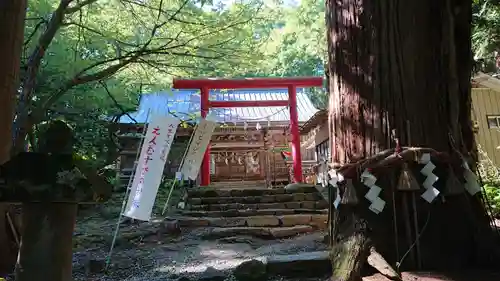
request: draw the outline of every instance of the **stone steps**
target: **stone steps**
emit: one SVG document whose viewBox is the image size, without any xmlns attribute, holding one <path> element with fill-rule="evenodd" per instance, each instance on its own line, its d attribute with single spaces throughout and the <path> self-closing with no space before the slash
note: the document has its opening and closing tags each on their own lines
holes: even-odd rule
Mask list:
<svg viewBox="0 0 500 281">
<path fill-rule="evenodd" d="M 328 214 L 328 209 L 258 209 L 254 210 L 248 209 L 250 210 L 238 210 L 216 211 L 182 211 L 178 212 L 183 216 L 196 217 L 241 217 L 254 216 L 271 215 L 275 215 L 279 216 L 281 215 L 304 214 Z"/>
<path fill-rule="evenodd" d="M 221 204 L 241 203 L 245 204 L 262 203 L 294 202 L 311 201 L 317 201 L 323 199 L 322 195 L 318 193 L 295 193 L 291 194 L 262 195 L 258 196 L 229 196 L 207 197 L 188 197 L 187 203 L 193 205 Z"/>
<path fill-rule="evenodd" d="M 175 218 L 180 227 L 207 227 L 207 236 L 218 238 L 229 236 L 246 235 L 264 238 L 277 239 L 315 231 L 327 229 L 328 205 L 314 185 L 293 184 L 283 188 L 265 188 L 257 186 L 247 187 L 245 182 L 228 184 L 227 189 L 222 183 L 219 188 L 207 187 L 188 190 L 184 198 L 183 207 Z"/>
<path fill-rule="evenodd" d="M 312 209 L 317 210 L 324 209 L 328 208 L 328 203 L 323 200 L 319 201 L 308 201 L 296 202 L 274 203 L 266 203 L 244 204 L 240 203 L 222 204 L 195 205 L 188 205 L 188 209 L 192 211 L 217 211 L 240 210 L 250 210 L 273 209 Z"/>
<path fill-rule="evenodd" d="M 239 180 L 241 181 L 232 181 L 216 182 L 212 182 L 209 187 L 209 188 L 220 189 L 228 189 L 242 188 L 255 189 L 256 187 L 261 188 L 266 188 L 266 182 L 264 181 L 243 181 Z"/>
<path fill-rule="evenodd" d="M 313 186 L 302 186 L 291 190 L 284 188 L 264 188 L 260 187 L 252 188 L 209 188 L 211 187 L 203 188 L 199 188 L 187 191 L 188 198 L 196 198 L 219 197 L 244 197 L 253 196 L 276 195 L 284 194 L 305 193 L 318 193 L 317 189 Z"/>
<path fill-rule="evenodd" d="M 185 200 L 187 210 L 200 212 L 203 211 L 221 212 L 239 210 L 253 210 L 276 209 L 290 209 L 294 210 L 301 209 L 320 210 L 328 208 L 328 204 L 324 199 L 321 193 L 317 190 L 315 186 L 307 185 L 296 186 L 292 189 L 288 188 L 244 188 L 238 189 L 232 188 L 226 189 L 200 188 L 188 191 Z"/>
<path fill-rule="evenodd" d="M 292 237 L 300 234 L 309 233 L 315 231 L 314 227 L 307 225 L 297 225 L 290 227 L 230 227 L 226 228 L 222 227 L 212 229 L 203 235 L 203 239 L 218 239 L 228 237 L 232 237 L 237 235 L 248 236 L 256 237 L 266 239 L 280 239 Z"/>
<path fill-rule="evenodd" d="M 326 229 L 328 216 L 327 214 L 295 214 L 293 215 L 286 215 L 280 216 L 270 215 L 260 216 L 238 217 L 179 217 L 175 218 L 181 227 L 201 227 L 199 226 L 228 228 L 237 227 L 291 227 L 299 225 L 306 225 L 314 227 L 316 229 Z"/>
</svg>

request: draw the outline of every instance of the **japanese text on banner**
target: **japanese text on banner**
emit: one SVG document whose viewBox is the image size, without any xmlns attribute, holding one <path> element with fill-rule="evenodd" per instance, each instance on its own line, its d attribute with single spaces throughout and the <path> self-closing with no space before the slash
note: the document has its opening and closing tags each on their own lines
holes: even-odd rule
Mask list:
<svg viewBox="0 0 500 281">
<path fill-rule="evenodd" d="M 130 193 L 124 215 L 132 218 L 146 221 L 150 219 L 151 213 L 162 178 L 164 168 L 179 122 L 176 118 L 165 116 L 153 115 L 149 124 L 139 158 L 137 167 L 132 184 Z"/>
<path fill-rule="evenodd" d="M 216 123 L 208 118 L 202 120 L 198 126 L 194 134 L 193 139 L 188 149 L 181 171 L 185 178 L 188 178 L 194 180 L 197 178 L 202 160 L 207 147 L 209 145 L 211 137 L 215 128 Z"/>
</svg>

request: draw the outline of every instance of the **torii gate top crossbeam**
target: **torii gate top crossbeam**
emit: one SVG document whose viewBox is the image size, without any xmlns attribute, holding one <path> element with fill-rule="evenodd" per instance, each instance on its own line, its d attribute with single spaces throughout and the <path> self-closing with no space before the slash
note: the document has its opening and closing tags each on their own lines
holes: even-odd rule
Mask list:
<svg viewBox="0 0 500 281">
<path fill-rule="evenodd" d="M 216 78 L 194 79 L 173 79 L 173 88 L 180 89 L 198 89 L 205 87 L 208 89 L 246 89 L 269 88 L 287 88 L 290 86 L 295 86 L 296 88 L 309 87 L 323 87 L 323 77 L 300 77 L 284 78 L 279 78 L 253 78 L 231 79 Z"/>
</svg>

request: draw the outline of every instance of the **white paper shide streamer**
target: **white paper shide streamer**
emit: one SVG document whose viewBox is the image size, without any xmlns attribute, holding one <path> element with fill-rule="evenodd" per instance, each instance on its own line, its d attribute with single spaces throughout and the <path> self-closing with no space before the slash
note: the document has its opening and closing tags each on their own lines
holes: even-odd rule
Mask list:
<svg viewBox="0 0 500 281">
<path fill-rule="evenodd" d="M 345 180 L 343 175 L 339 173 L 336 170 L 332 169 L 328 172 L 330 179 L 328 182 L 329 184 L 335 188 L 336 195 L 333 203 L 333 204 L 336 209 L 340 203 L 342 199 L 340 195 L 340 189 L 339 191 L 338 183 L 342 182 Z"/>
<path fill-rule="evenodd" d="M 423 187 L 427 190 L 420 196 L 429 203 L 433 203 L 433 200 L 441 193 L 432 185 L 437 182 L 439 178 L 432 171 L 437 167 L 431 162 L 431 157 L 429 153 L 425 153 L 420 157 L 419 163 L 426 165 L 421 169 L 421 173 L 426 176 L 426 178 L 423 183 Z"/>
<path fill-rule="evenodd" d="M 479 192 L 481 191 L 481 186 L 480 186 L 476 175 L 472 171 L 464 160 L 463 164 L 464 172 L 465 184 L 465 188 L 469 193 L 470 195 L 474 195 Z"/>
<path fill-rule="evenodd" d="M 375 184 L 377 180 L 377 178 L 371 173 L 367 170 L 366 170 L 362 173 L 361 178 L 361 180 L 365 186 L 369 188 L 369 191 L 365 194 L 365 198 L 371 202 L 371 204 L 369 207 L 370 210 L 375 213 L 378 214 L 383 211 L 384 208 L 386 203 L 384 200 L 379 197 L 380 193 L 382 190 L 380 187 Z"/>
<path fill-rule="evenodd" d="M 173 117 L 152 114 L 145 137 L 132 183 L 129 198 L 125 210 L 124 215 L 131 218 L 146 221 L 150 220 L 153 207 L 161 180 L 166 160 L 177 129 L 180 121 Z"/>
</svg>

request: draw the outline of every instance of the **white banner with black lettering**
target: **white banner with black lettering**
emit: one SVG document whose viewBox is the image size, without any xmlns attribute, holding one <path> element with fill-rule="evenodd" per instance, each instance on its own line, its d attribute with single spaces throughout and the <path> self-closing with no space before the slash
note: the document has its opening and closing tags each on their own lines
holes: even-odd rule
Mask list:
<svg viewBox="0 0 500 281">
<path fill-rule="evenodd" d="M 177 129 L 180 122 L 176 117 L 157 115 L 152 114 L 141 150 L 137 166 L 132 183 L 129 198 L 125 210 L 124 215 L 131 218 L 146 221 L 150 220 L 151 214 L 162 177 L 166 161 Z"/>
<path fill-rule="evenodd" d="M 190 145 L 182 166 L 181 170 L 182 176 L 186 179 L 196 180 L 206 149 L 210 143 L 211 137 L 216 126 L 216 122 L 210 117 L 206 118 L 207 119 L 202 119 L 195 132 Z"/>
</svg>

